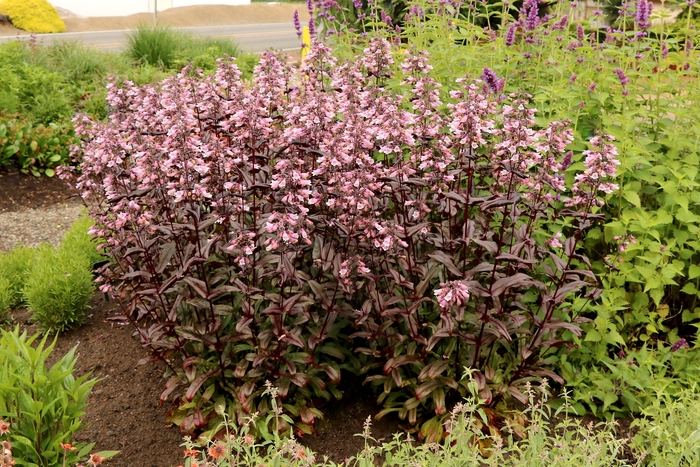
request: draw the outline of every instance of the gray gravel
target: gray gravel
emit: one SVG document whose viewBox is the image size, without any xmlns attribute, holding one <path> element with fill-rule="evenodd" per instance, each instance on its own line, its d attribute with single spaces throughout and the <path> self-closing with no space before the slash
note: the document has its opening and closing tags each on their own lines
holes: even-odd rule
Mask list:
<svg viewBox="0 0 700 467">
<path fill-rule="evenodd" d="M 0 213 L 0 251 L 11 249 L 19 244 L 26 246 L 36 246 L 42 243 L 47 242 L 55 245 L 60 242 L 64 234 L 76 220 L 86 214 L 85 208 L 80 205 L 74 204 L 70 205 L 57 205 L 40 209 L 29 209 L 20 211 Z"/>
</svg>

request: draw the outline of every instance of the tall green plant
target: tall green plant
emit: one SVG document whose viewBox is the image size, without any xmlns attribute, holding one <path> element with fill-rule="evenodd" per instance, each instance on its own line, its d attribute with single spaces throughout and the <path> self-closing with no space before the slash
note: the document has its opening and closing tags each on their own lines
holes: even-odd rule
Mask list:
<svg viewBox="0 0 700 467">
<path fill-rule="evenodd" d="M 75 434 L 83 428 L 81 421 L 86 406 L 89 393 L 98 380 L 89 378 L 87 374 L 76 379 L 73 375 L 76 360 L 75 347 L 51 366 L 47 366 L 47 360 L 55 345 L 55 340 L 47 345 L 47 337 L 38 340 L 36 335 L 30 337 L 16 329 L 12 331 L 0 330 L 0 418 L 10 425 L 10 438 L 12 442 L 12 455 L 19 466 L 56 467 L 60 465 L 73 465 L 85 459 L 92 446 L 74 442 Z M 75 444 L 76 450 L 64 450 L 61 444 Z M 102 457 L 112 456 L 114 452 L 101 453 Z"/>
</svg>

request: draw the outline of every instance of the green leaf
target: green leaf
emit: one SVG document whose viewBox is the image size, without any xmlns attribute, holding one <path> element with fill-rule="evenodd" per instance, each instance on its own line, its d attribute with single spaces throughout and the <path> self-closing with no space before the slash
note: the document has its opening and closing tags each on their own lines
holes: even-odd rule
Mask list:
<svg viewBox="0 0 700 467">
<path fill-rule="evenodd" d="M 601 336 L 599 332 L 593 329 L 590 329 L 586 334 L 584 341 L 593 342 L 600 342 L 601 340 Z"/>
<path fill-rule="evenodd" d="M 636 207 L 641 207 L 641 201 L 639 195 L 635 192 L 631 191 L 627 191 L 622 194 L 625 199 Z"/>
<path fill-rule="evenodd" d="M 700 277 L 700 266 L 693 264 L 691 264 L 689 268 L 689 273 L 688 278 L 690 279 L 694 279 L 698 277 Z"/>
</svg>

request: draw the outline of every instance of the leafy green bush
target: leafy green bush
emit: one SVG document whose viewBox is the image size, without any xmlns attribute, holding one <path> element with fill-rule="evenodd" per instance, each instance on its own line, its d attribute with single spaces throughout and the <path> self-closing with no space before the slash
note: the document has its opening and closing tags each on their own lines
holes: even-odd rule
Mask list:
<svg viewBox="0 0 700 467">
<path fill-rule="evenodd" d="M 16 166 L 22 173 L 30 173 L 36 176 L 43 174 L 52 177 L 55 173 L 55 168 L 66 163 L 70 152 L 70 146 L 77 142 L 71 122 L 40 124 L 33 124 L 18 117 L 0 114 L 0 166 Z"/>
<path fill-rule="evenodd" d="M 18 91 L 18 97 L 22 111 L 33 123 L 47 125 L 71 118 L 73 113 L 72 106 L 66 90 L 67 86 L 62 76 L 51 72 L 42 67 L 34 65 L 13 66 L 22 84 Z"/>
<path fill-rule="evenodd" d="M 16 308 L 23 304 L 24 298 L 22 291 L 26 280 L 32 267 L 35 257 L 35 250 L 27 247 L 18 247 L 6 252 L 0 253 L 0 279 L 4 280 L 10 297 L 8 306 L 11 308 Z"/>
<path fill-rule="evenodd" d="M 47 345 L 47 336 L 38 342 L 36 335 L 29 337 L 16 328 L 13 332 L 0 330 L 0 417 L 10 424 L 10 437 L 12 441 L 12 453 L 18 465 L 28 466 L 53 467 L 61 465 L 74 465 L 85 458 L 92 446 L 74 442 L 74 435 L 83 428 L 81 421 L 90 391 L 97 382 L 87 374 L 76 379 L 73 375 L 76 360 L 75 347 L 49 368 L 46 362 L 56 342 Z M 64 464 L 64 450 L 60 444 L 75 444 L 76 451 L 66 451 L 66 464 Z M 108 451 L 103 457 L 115 454 Z"/>
<path fill-rule="evenodd" d="M 29 32 L 40 33 L 54 33 L 65 32 L 66 28 L 65 24 L 58 14 L 54 7 L 46 0 L 2 0 L 0 3 L 0 13 L 9 16 L 14 26 Z"/>
<path fill-rule="evenodd" d="M 599 365 L 580 365 L 575 359 L 573 365 L 565 354 L 561 358 L 562 374 L 568 383 L 577 390 L 573 394 L 573 405 L 578 414 L 591 413 L 597 416 L 611 418 L 611 413 L 617 418 L 629 416 L 633 413 L 644 413 L 645 408 L 655 403 L 659 393 L 674 395 L 684 393 L 700 379 L 700 365 L 698 358 L 699 348 L 688 349 L 683 338 L 669 347 L 657 342 L 656 347 L 647 346 L 627 352 L 621 351 L 613 357 L 602 356 Z"/>
<path fill-rule="evenodd" d="M 82 324 L 85 318 L 85 312 L 94 289 L 94 283 L 91 269 L 87 264 L 86 257 L 80 252 L 65 248 L 55 249 L 49 245 L 43 245 L 37 248 L 35 263 L 26 280 L 23 292 L 29 310 L 44 332 L 61 332 Z"/>
<path fill-rule="evenodd" d="M 700 422 L 697 415 L 700 410 L 700 396 L 697 386 L 684 391 L 674 392 L 663 390 L 659 391 L 642 412 L 643 417 L 636 418 L 630 426 L 639 428 L 633 439 L 632 446 L 646 455 L 646 465 L 650 467 L 688 467 L 700 465 Z"/>
</svg>

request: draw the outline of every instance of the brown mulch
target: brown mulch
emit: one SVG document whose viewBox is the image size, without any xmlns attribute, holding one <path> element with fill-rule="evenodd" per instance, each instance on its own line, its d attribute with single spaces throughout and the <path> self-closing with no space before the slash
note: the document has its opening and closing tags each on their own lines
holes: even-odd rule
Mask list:
<svg viewBox="0 0 700 467">
<path fill-rule="evenodd" d="M 14 171 L 8 171 L 0 168 L 0 213 L 6 212 L 23 211 L 29 209 L 39 209 L 57 205 L 80 204 L 80 200 L 76 197 L 66 182 L 56 177 L 34 177 Z"/>
</svg>

